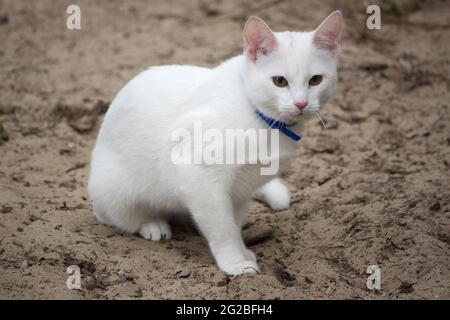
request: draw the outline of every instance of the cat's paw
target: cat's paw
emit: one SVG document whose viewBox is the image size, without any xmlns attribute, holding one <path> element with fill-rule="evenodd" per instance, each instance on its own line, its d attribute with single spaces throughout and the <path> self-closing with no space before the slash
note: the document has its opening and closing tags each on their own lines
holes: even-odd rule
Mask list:
<svg viewBox="0 0 450 320">
<path fill-rule="evenodd" d="M 145 224 L 143 224 L 139 230 L 139 234 L 144 238 L 148 240 L 157 241 L 164 240 L 168 240 L 170 239 L 172 235 L 171 230 L 169 224 L 165 221 L 159 221 L 155 222 L 149 222 Z"/>
<path fill-rule="evenodd" d="M 273 210 L 278 211 L 288 209 L 290 205 L 290 194 L 288 189 L 283 183 L 281 179 L 275 178 L 259 189 L 254 195 L 255 198 L 264 202 L 268 204 Z"/>
<path fill-rule="evenodd" d="M 219 266 L 220 269 L 230 275 L 235 276 L 245 274 L 257 274 L 259 273 L 259 269 L 255 261 L 247 260 L 249 261 L 243 261 L 236 263 L 229 263 Z"/>
<path fill-rule="evenodd" d="M 269 190 L 266 195 L 266 202 L 273 210 L 278 211 L 288 209 L 290 205 L 290 194 L 288 188 L 280 181 L 271 185 Z"/>
<path fill-rule="evenodd" d="M 267 200 L 267 204 L 275 211 L 279 211 L 287 209 L 290 207 L 290 196 L 288 192 L 286 193 L 281 193 L 276 197 L 278 198 L 273 198 L 269 197 Z"/>
</svg>

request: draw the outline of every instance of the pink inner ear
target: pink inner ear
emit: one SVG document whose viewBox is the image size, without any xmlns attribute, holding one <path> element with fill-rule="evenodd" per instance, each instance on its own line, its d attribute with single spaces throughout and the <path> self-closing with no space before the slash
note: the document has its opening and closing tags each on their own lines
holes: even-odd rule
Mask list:
<svg viewBox="0 0 450 320">
<path fill-rule="evenodd" d="M 317 48 L 325 50 L 334 55 L 338 52 L 340 34 L 342 29 L 342 16 L 339 11 L 335 11 L 326 18 L 322 23 L 316 30 L 313 39 L 313 43 Z"/>
<path fill-rule="evenodd" d="M 246 52 L 248 56 L 252 62 L 255 62 L 257 57 L 257 50 L 255 48 L 249 47 L 248 46 L 247 52 Z"/>
<path fill-rule="evenodd" d="M 256 61 L 258 53 L 265 55 L 268 55 L 272 51 L 273 51 L 276 46 L 276 41 L 275 37 L 271 34 L 259 34 L 253 35 L 248 39 L 249 41 L 247 51 L 248 56 L 253 62 Z"/>
<path fill-rule="evenodd" d="M 261 24 L 261 22 L 256 22 L 252 21 L 248 26 L 246 34 L 246 54 L 254 63 L 257 59 L 258 54 L 268 55 L 272 51 L 274 50 L 277 44 L 276 38 L 270 30 L 266 26 Z"/>
<path fill-rule="evenodd" d="M 323 49 L 329 51 L 333 54 L 335 54 L 337 50 L 338 46 L 338 35 L 335 31 L 331 30 L 321 30 L 316 33 L 316 34 L 313 41 L 314 45 L 321 49 Z"/>
</svg>

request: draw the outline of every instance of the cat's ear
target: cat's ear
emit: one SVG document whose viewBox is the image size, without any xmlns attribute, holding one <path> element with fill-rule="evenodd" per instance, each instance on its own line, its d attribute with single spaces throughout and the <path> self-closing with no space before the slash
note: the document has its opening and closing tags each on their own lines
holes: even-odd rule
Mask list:
<svg viewBox="0 0 450 320">
<path fill-rule="evenodd" d="M 247 21 L 244 27 L 243 36 L 244 34 L 244 53 L 251 61 L 255 62 L 259 54 L 267 55 L 275 49 L 277 45 L 277 40 L 274 34 L 263 20 L 257 17 L 251 16 Z"/>
<path fill-rule="evenodd" d="M 342 15 L 340 11 L 334 11 L 324 20 L 314 32 L 313 43 L 317 48 L 326 50 L 332 54 L 333 56 L 337 54 L 343 26 L 343 19 Z"/>
</svg>

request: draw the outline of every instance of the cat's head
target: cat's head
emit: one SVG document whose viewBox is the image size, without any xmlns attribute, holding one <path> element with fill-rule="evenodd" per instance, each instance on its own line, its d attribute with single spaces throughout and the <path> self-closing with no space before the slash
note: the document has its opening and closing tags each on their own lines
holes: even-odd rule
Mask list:
<svg viewBox="0 0 450 320">
<path fill-rule="evenodd" d="M 342 16 L 339 11 L 335 11 L 324 20 L 313 32 L 281 32 L 273 33 L 262 19 L 255 17 L 250 17 L 244 27 L 244 50 L 246 69 L 244 75 L 247 92 L 252 102 L 260 111 L 273 118 L 288 122 L 295 121 L 305 115 L 318 112 L 320 108 L 334 92 L 337 80 L 337 72 L 336 67 L 339 50 L 339 44 L 343 23 Z"/>
</svg>

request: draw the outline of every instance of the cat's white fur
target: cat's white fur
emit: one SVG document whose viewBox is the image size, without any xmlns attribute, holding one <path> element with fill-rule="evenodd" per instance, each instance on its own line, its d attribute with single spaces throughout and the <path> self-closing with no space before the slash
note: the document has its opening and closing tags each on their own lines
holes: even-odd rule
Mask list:
<svg viewBox="0 0 450 320">
<path fill-rule="evenodd" d="M 255 255 L 245 247 L 241 234 L 241 227 L 245 220 L 248 204 L 252 196 L 266 202 L 275 210 L 287 209 L 290 203 L 289 191 L 280 178 L 271 176 L 261 176 L 259 165 L 175 165 L 170 157 L 174 142 L 170 140 L 172 131 L 179 128 L 192 130 L 193 120 L 200 120 L 205 127 L 218 129 L 237 128 L 266 128 L 266 124 L 255 114 L 255 108 L 272 117 L 298 123 L 292 130 L 298 132 L 306 115 L 319 109 L 334 91 L 337 76 L 336 72 L 337 46 L 342 26 L 342 15 L 335 11 L 315 31 L 273 33 L 261 19 L 251 16 L 244 29 L 244 54 L 233 58 L 212 69 L 193 66 L 170 65 L 150 68 L 134 78 L 117 94 L 104 119 L 92 156 L 91 171 L 88 188 L 95 215 L 99 221 L 130 233 L 137 233 L 150 240 L 170 239 L 171 233 L 168 221 L 171 214 L 190 214 L 207 241 L 220 269 L 230 274 L 254 273 L 258 271 Z M 296 154 L 296 143 L 280 133 L 280 159 L 289 158 Z M 289 82 L 289 86 L 282 88 L 275 86 L 272 80 L 273 76 L 284 76 Z M 323 82 L 316 86 L 309 86 L 308 81 L 315 74 L 323 75 Z M 308 106 L 302 114 L 294 103 L 298 99 L 308 101 Z"/>
</svg>

